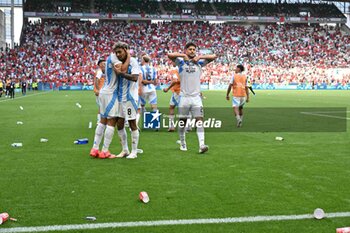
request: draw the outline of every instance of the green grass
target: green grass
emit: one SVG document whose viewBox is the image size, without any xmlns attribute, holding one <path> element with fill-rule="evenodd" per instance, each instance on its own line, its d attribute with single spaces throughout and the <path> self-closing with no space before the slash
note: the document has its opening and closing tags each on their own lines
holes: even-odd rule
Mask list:
<svg viewBox="0 0 350 233">
<path fill-rule="evenodd" d="M 178 133 L 141 132 L 139 147 L 145 151 L 135 160 L 103 160 L 93 159 L 88 156 L 95 129 L 88 129 L 88 123 L 96 121 L 97 106 L 92 92 L 72 92 L 51 92 L 8 101 L 0 100 L 0 212 L 8 212 L 19 222 L 6 222 L 0 229 L 13 227 L 76 224 L 86 223 L 85 216 L 97 216 L 97 223 L 108 222 L 204 218 L 216 218 L 267 215 L 287 215 L 312 213 L 317 206 L 328 212 L 339 212 L 350 211 L 350 136 L 349 132 L 331 133 L 274 133 L 246 132 L 206 133 L 206 141 L 210 147 L 209 154 L 199 155 L 197 137 L 194 131 L 187 135 L 188 152 L 180 152 L 176 143 Z M 318 221 L 312 220 L 181 226 L 145 227 L 75 231 L 70 232 L 304 232 L 334 232 L 337 227 L 350 226 L 350 218 L 337 218 Z M 350 107 L 350 92 L 342 91 L 259 91 L 246 107 Z M 231 107 L 225 99 L 225 93 L 220 91 L 205 92 L 204 106 L 209 107 Z M 151 200 L 147 205 L 138 201 L 139 191 L 147 191 Z M 167 107 L 170 95 L 158 92 L 160 106 Z M 117 154 L 120 150 L 119 140 L 116 133 L 110 150 Z M 90 140 L 89 145 L 74 145 L 73 140 L 87 136 Z M 23 148 L 11 148 L 12 142 L 23 142 Z M 275 136 L 283 136 L 285 141 L 274 141 Z M 39 143 L 41 137 L 49 139 L 48 143 Z M 74 105 L 78 102 L 82 105 L 81 110 Z M 23 121 L 24 125 L 16 125 L 16 121 Z M 19 106 L 23 106 L 24 110 L 20 111 Z"/>
</svg>

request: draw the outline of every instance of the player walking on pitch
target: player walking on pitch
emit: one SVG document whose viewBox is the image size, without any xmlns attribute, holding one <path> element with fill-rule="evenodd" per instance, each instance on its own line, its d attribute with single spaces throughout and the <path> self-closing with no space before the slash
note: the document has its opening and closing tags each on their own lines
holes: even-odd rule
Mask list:
<svg viewBox="0 0 350 233">
<path fill-rule="evenodd" d="M 237 121 L 237 127 L 241 127 L 243 122 L 243 107 L 246 102 L 249 102 L 249 95 L 248 80 L 246 75 L 242 73 L 244 71 L 244 67 L 241 65 L 237 65 L 235 72 L 231 80 L 227 90 L 226 99 L 229 100 L 229 95 L 232 88 L 232 105 Z"/>
</svg>

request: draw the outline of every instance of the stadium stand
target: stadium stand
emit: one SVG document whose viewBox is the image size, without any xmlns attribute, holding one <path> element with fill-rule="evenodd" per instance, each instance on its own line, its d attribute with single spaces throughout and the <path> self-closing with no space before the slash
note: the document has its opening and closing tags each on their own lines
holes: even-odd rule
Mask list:
<svg viewBox="0 0 350 233">
<path fill-rule="evenodd" d="M 218 59 L 204 70 L 202 82 L 210 84 L 227 84 L 232 73 L 232 67 L 238 64 L 248 65 L 248 74 L 254 83 L 262 84 L 277 83 L 281 84 L 300 83 L 320 83 L 350 85 L 350 78 L 348 73 L 336 75 L 326 70 L 350 67 L 350 36 L 338 27 L 322 27 L 318 25 L 296 24 L 263 24 L 259 25 L 229 24 L 210 24 L 206 22 L 168 22 L 153 24 L 149 21 L 130 22 L 118 21 L 100 21 L 93 24 L 89 21 L 69 20 L 45 20 L 41 23 L 25 23 L 22 34 L 21 46 L 0 52 L 0 80 L 6 77 L 25 78 L 60 85 L 73 85 L 79 83 L 91 84 L 96 62 L 100 57 L 106 57 L 113 43 L 118 40 L 129 43 L 136 56 L 146 52 L 152 59 L 153 65 L 157 67 L 161 84 L 168 83 L 171 77 L 167 73 L 170 64 L 166 56 L 168 52 L 182 51 L 185 44 L 191 40 L 199 46 L 201 53 L 213 52 L 219 55 Z M 236 15 L 293 16 L 299 14 L 301 10 L 309 10 L 314 17 L 344 17 L 333 4 L 312 4 L 300 3 L 296 4 L 216 3 L 196 2 L 197 3 L 165 1 L 160 2 L 140 0 L 134 1 L 111 0 L 77 1 L 70 2 L 37 0 L 34 4 L 25 4 L 25 11 L 111 12 L 122 13 L 130 12 L 142 14 L 148 13 L 157 14 L 164 12 L 178 14 L 210 14 L 211 12 L 225 15 L 232 14 Z"/>
<path fill-rule="evenodd" d="M 35 12 L 79 12 L 116 13 L 133 13 L 156 14 L 202 15 L 251 16 L 276 16 L 295 17 L 300 16 L 300 12 L 311 12 L 310 17 L 345 17 L 335 5 L 326 3 L 319 4 L 307 3 L 249 3 L 239 2 L 235 3 L 229 2 L 216 2 L 212 3 L 199 1 L 195 2 L 156 1 L 138 0 L 91 0 L 87 1 L 81 0 L 67 1 L 55 0 L 51 1 L 41 0 L 27 0 L 24 6 L 24 11 Z"/>
</svg>

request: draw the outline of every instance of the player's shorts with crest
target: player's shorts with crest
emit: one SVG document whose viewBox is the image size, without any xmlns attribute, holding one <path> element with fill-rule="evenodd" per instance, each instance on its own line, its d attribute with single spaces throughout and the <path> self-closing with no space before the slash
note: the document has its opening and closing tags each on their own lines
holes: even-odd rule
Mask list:
<svg viewBox="0 0 350 233">
<path fill-rule="evenodd" d="M 178 106 L 179 102 L 179 98 L 180 98 L 179 94 L 178 94 L 174 92 L 173 92 L 170 100 L 169 105 L 174 106 Z"/>
<path fill-rule="evenodd" d="M 239 107 L 243 106 L 246 102 L 246 97 L 232 97 L 232 106 L 235 107 Z"/>
<path fill-rule="evenodd" d="M 101 117 L 106 118 L 110 118 L 117 117 L 118 107 L 119 109 L 119 104 L 117 100 L 117 94 L 114 94 L 100 93 L 98 97 L 100 97 L 98 99 L 100 110 Z"/>
<path fill-rule="evenodd" d="M 202 100 L 200 96 L 201 95 L 195 96 L 181 96 L 180 94 L 179 101 L 178 110 L 179 118 L 185 118 L 189 117 L 189 114 L 190 112 L 193 117 L 203 117 L 204 115 Z"/>
<path fill-rule="evenodd" d="M 157 103 L 157 95 L 155 91 L 151 91 L 153 92 L 143 93 L 142 93 L 141 97 L 140 95 L 140 100 L 142 105 L 145 105 L 147 102 L 152 105 L 156 105 Z"/>
<path fill-rule="evenodd" d="M 117 116 L 126 120 L 135 120 L 136 118 L 137 111 L 138 107 L 138 103 L 137 99 L 136 101 L 132 99 L 131 100 L 119 103 L 119 107 Z"/>
</svg>

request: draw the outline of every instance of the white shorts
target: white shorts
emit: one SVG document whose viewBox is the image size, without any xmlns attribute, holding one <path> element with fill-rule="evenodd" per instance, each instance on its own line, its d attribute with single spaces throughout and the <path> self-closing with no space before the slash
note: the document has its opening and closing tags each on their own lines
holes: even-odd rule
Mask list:
<svg viewBox="0 0 350 233">
<path fill-rule="evenodd" d="M 169 104 L 171 106 L 178 106 L 179 102 L 179 98 L 180 98 L 179 94 L 178 94 L 174 92 L 173 91 Z"/>
<path fill-rule="evenodd" d="M 244 105 L 246 101 L 246 97 L 232 97 L 232 107 L 243 107 L 243 105 Z"/>
<path fill-rule="evenodd" d="M 187 118 L 189 115 L 190 112 L 193 117 L 203 117 L 204 115 L 202 100 L 200 96 L 200 95 L 192 97 L 193 96 L 180 96 L 179 98 L 179 102 L 178 109 L 179 118 Z"/>
<path fill-rule="evenodd" d="M 119 104 L 117 100 L 117 95 L 115 94 L 102 94 L 100 93 L 98 97 L 98 100 L 100 109 L 100 113 L 102 118 L 110 118 L 117 117 L 118 110 Z"/>
<path fill-rule="evenodd" d="M 130 100 L 128 101 L 127 101 L 119 103 L 118 116 L 118 117 L 123 118 L 127 121 L 130 120 L 135 120 L 136 118 L 137 111 L 138 107 L 138 101 Z"/>
<path fill-rule="evenodd" d="M 145 105 L 147 102 L 152 105 L 156 105 L 157 103 L 157 96 L 156 91 L 151 91 L 153 92 L 143 93 L 142 93 L 140 97 L 141 103 L 141 105 Z"/>
</svg>

